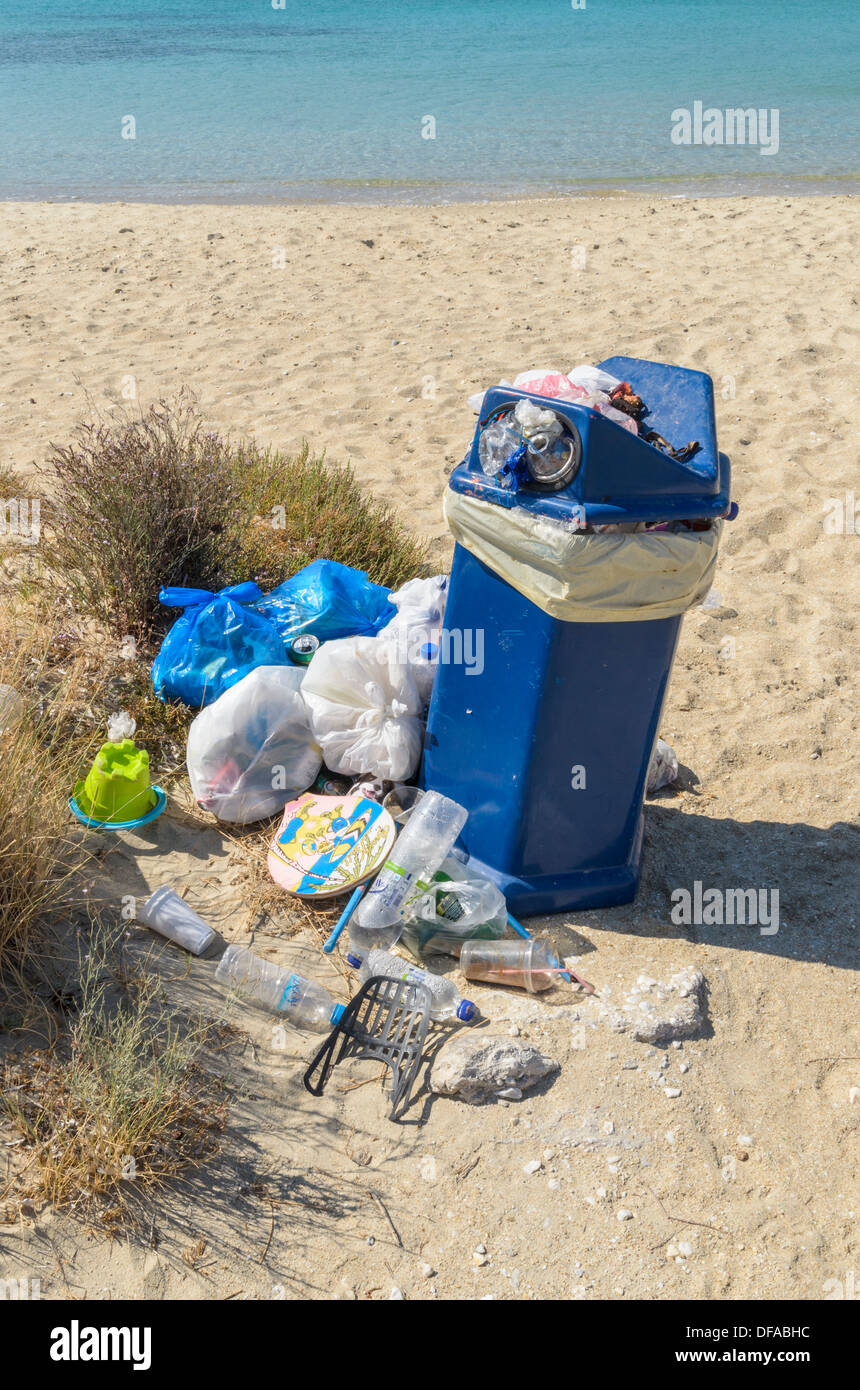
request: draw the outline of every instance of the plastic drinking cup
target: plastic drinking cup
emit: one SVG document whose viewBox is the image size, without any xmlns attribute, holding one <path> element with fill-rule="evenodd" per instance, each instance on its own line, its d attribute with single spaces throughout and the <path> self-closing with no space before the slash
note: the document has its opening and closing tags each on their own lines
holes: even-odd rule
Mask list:
<svg viewBox="0 0 860 1390">
<path fill-rule="evenodd" d="M 535 993 L 551 988 L 563 968 L 562 962 L 546 942 L 536 939 L 508 939 L 493 941 L 472 939 L 464 942 L 460 954 L 460 967 L 467 979 L 522 988 Z"/>
<path fill-rule="evenodd" d="M 137 920 L 193 954 L 200 956 L 215 939 L 216 933 L 198 914 L 183 901 L 173 889 L 166 885 L 156 889 L 144 905 L 136 912 Z"/>
</svg>

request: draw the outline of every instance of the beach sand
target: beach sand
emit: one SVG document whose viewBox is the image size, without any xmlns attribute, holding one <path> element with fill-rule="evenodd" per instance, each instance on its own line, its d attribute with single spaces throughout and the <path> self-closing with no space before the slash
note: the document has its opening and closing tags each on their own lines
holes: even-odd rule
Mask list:
<svg viewBox="0 0 860 1390">
<path fill-rule="evenodd" d="M 135 393 L 142 404 L 188 385 L 212 424 L 290 449 L 304 438 L 343 461 L 431 542 L 440 569 L 451 557 L 440 508 L 446 477 L 472 436 L 466 396 L 529 365 L 566 368 L 620 353 L 702 369 L 715 378 L 719 444 L 731 457 L 739 518 L 725 529 L 716 582 L 723 606 L 686 617 L 661 729 L 682 762 L 682 789 L 648 801 L 643 885 L 634 905 L 535 921 L 599 989 L 620 996 L 642 971 L 661 979 L 688 963 L 702 969 L 709 984 L 709 1036 L 659 1050 L 583 1022 L 581 997 L 558 989 L 549 1000 L 478 990 L 490 1031 L 531 1040 L 562 1064 L 556 1083 L 514 1105 L 472 1108 L 423 1094 L 408 1125 L 391 1126 L 377 1084 L 350 1090 L 337 1072 L 321 1102 L 302 1091 L 301 1074 L 317 1042 L 292 1034 L 286 1053 L 269 1047 L 270 1020 L 242 1012 L 254 1040 L 235 1063 L 242 1090 L 220 1158 L 159 1208 L 157 1250 L 109 1242 L 45 1211 L 0 1228 L 1 1264 L 41 1273 L 42 1296 L 292 1297 L 425 1298 L 826 1298 L 845 1288 L 858 1259 L 856 1140 L 860 1116 L 857 1005 L 856 535 L 851 520 L 836 534 L 824 524 L 857 490 L 857 203 L 844 197 L 649 201 L 617 198 L 404 208 L 7 204 L 0 233 L 4 343 L 0 373 L 2 460 L 28 472 L 88 409 Z M 223 933 L 343 987 L 312 934 L 247 931 L 242 865 L 219 832 L 175 811 L 108 859 L 113 891 L 133 892 L 175 881 Z M 694 884 L 779 890 L 780 930 L 672 925 L 670 893 Z M 194 964 L 188 986 L 219 1008 L 206 963 Z M 207 1249 L 192 1265 L 177 1255 L 201 1237 Z"/>
</svg>

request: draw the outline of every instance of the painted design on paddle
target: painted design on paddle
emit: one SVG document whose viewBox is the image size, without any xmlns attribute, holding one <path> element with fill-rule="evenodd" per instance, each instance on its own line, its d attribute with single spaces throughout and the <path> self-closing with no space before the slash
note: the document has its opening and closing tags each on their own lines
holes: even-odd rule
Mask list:
<svg viewBox="0 0 860 1390">
<path fill-rule="evenodd" d="M 288 807 L 287 812 L 293 811 L 271 845 L 271 855 L 296 873 L 296 882 L 289 884 L 289 890 L 304 895 L 342 891 L 360 882 L 376 869 L 390 847 L 392 825 L 389 816 L 377 802 L 365 797 L 321 798 L 307 792 Z"/>
</svg>

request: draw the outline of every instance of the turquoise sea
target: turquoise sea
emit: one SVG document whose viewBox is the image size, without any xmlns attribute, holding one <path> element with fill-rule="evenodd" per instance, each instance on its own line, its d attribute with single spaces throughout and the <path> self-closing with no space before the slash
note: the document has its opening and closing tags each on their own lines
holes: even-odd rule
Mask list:
<svg viewBox="0 0 860 1390">
<path fill-rule="evenodd" d="M 261 201 L 329 200 L 410 202 L 554 192 L 639 191 L 661 194 L 857 191 L 859 166 L 860 4 L 855 0 L 456 0 L 93 0 L 0 0 L 0 198 Z M 674 143 L 671 132 L 698 101 L 702 111 L 741 108 L 764 112 L 772 148 L 773 112 L 778 112 L 778 147 L 765 154 L 763 144 Z"/>
</svg>

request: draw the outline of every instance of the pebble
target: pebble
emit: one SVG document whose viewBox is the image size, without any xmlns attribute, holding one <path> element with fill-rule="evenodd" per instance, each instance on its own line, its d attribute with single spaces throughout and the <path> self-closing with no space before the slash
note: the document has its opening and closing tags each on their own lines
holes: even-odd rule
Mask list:
<svg viewBox="0 0 860 1390">
<path fill-rule="evenodd" d="M 561 1186 L 560 1180 L 553 1178 L 548 1180 L 547 1186 L 550 1191 L 559 1191 Z"/>
<path fill-rule="evenodd" d="M 482 1255 L 487 1254 L 487 1247 L 483 1244 L 478 1244 L 475 1248 L 475 1254 Z"/>
<path fill-rule="evenodd" d="M 677 1245 L 678 1254 L 685 1258 L 692 1256 L 693 1252 L 693 1247 L 691 1243 L 687 1241 L 680 1241 Z"/>
<path fill-rule="evenodd" d="M 738 1135 L 736 1138 L 736 1143 L 743 1148 L 751 1148 L 754 1142 L 752 1137 L 748 1135 Z"/>
<path fill-rule="evenodd" d="M 633 1212 L 625 1208 L 621 1208 L 617 1211 L 616 1216 L 619 1221 L 625 1221 L 633 1219 Z"/>
<path fill-rule="evenodd" d="M 517 1087 L 511 1086 L 497 1092 L 497 1098 L 504 1101 L 519 1100 L 522 1098 L 522 1090 Z"/>
<path fill-rule="evenodd" d="M 666 1087 L 664 1093 L 667 1098 L 674 1099 L 681 1096 L 681 1089 L 674 1087 Z"/>
<path fill-rule="evenodd" d="M 548 1148 L 543 1151 L 543 1162 L 548 1163 L 553 1159 L 554 1155 L 554 1150 Z"/>
<path fill-rule="evenodd" d="M 686 1062 L 682 1062 L 679 1066 L 680 1073 L 687 1073 L 690 1069 L 690 1063 Z"/>
<path fill-rule="evenodd" d="M 488 1258 L 486 1254 L 481 1254 L 476 1251 L 473 1254 L 472 1258 L 476 1266 L 480 1267 L 485 1266 L 488 1262 Z"/>
<path fill-rule="evenodd" d="M 543 1167 L 541 1160 L 535 1159 L 525 1164 L 523 1168 L 524 1173 L 529 1176 L 533 1175 Z"/>
<path fill-rule="evenodd" d="M 520 1031 L 519 1027 L 515 1024 L 510 1026 L 509 1032 L 510 1036 L 515 1037 L 520 1037 Z"/>
<path fill-rule="evenodd" d="M 436 1271 L 430 1263 L 425 1262 L 421 1267 L 421 1273 L 424 1278 L 432 1278 L 436 1273 Z"/>
<path fill-rule="evenodd" d="M 402 1291 L 399 1287 L 393 1286 L 389 1295 L 389 1301 L 404 1301 L 404 1296 Z"/>
<path fill-rule="evenodd" d="M 850 1104 L 854 1104 L 860 1101 L 860 1087 L 853 1086 L 849 1089 L 848 1098 Z"/>
<path fill-rule="evenodd" d="M 366 1242 L 368 1246 L 373 1246 L 375 1243 L 375 1237 L 371 1235 L 366 1238 Z"/>
<path fill-rule="evenodd" d="M 608 1135 L 612 1135 L 615 1129 L 614 1124 L 611 1120 L 608 1120 L 603 1123 L 603 1130 L 604 1134 Z"/>
</svg>

